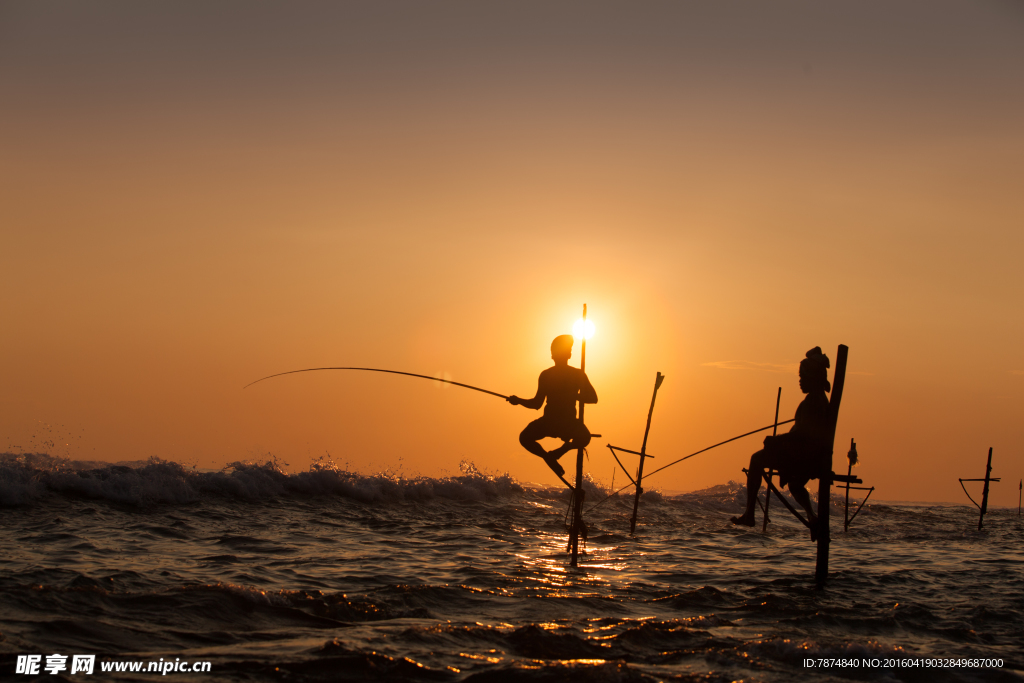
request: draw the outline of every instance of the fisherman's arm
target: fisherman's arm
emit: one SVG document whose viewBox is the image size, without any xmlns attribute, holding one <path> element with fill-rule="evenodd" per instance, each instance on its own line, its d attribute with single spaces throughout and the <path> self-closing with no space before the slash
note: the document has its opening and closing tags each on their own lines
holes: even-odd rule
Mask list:
<svg viewBox="0 0 1024 683">
<path fill-rule="evenodd" d="M 537 410 L 541 408 L 546 397 L 546 392 L 544 388 L 543 376 L 538 383 L 538 388 L 535 397 L 528 399 L 524 399 L 514 395 L 511 396 L 506 400 L 513 405 L 520 405 L 530 409 Z"/>
<path fill-rule="evenodd" d="M 595 390 L 585 373 L 583 373 L 583 385 L 580 390 L 579 396 L 583 403 L 590 404 L 595 404 L 599 401 Z"/>
</svg>

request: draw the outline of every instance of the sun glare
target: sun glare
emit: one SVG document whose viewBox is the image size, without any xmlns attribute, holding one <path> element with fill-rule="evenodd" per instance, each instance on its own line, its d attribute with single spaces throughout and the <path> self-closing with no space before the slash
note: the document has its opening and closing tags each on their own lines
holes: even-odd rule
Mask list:
<svg viewBox="0 0 1024 683">
<path fill-rule="evenodd" d="M 573 336 L 578 340 L 585 338 L 589 340 L 594 335 L 595 329 L 594 323 L 589 320 L 578 319 L 573 326 Z"/>
</svg>

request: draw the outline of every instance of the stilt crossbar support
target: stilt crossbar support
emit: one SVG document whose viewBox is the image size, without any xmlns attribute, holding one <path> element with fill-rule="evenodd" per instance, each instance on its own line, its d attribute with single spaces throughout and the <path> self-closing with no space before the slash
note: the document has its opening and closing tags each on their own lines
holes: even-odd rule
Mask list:
<svg viewBox="0 0 1024 683">
<path fill-rule="evenodd" d="M 985 477 L 981 479 L 958 479 L 962 487 L 970 500 L 979 508 L 980 512 L 978 527 L 978 531 L 982 530 L 984 516 L 987 511 L 987 505 L 989 490 L 989 486 L 991 482 L 999 482 L 1001 478 L 995 478 L 991 477 L 992 465 L 992 456 L 993 450 L 991 446 L 989 449 L 986 473 Z M 967 481 L 984 481 L 982 500 L 980 506 L 970 495 L 963 483 Z"/>
</svg>

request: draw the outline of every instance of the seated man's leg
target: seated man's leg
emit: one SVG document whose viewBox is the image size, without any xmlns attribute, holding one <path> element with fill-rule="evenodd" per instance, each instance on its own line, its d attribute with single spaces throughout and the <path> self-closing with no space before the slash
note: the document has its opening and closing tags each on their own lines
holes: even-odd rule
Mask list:
<svg viewBox="0 0 1024 683">
<path fill-rule="evenodd" d="M 747 474 L 747 498 L 745 511 L 741 516 L 731 518 L 732 523 L 750 526 L 754 526 L 754 506 L 756 505 L 757 497 L 763 478 L 764 470 L 767 465 L 766 460 L 768 459 L 764 450 L 760 450 L 751 456 Z"/>
<path fill-rule="evenodd" d="M 805 510 L 808 514 L 808 520 L 812 525 L 816 523 L 817 518 L 812 505 L 809 494 L 804 485 L 793 482 L 791 482 L 788 487 L 791 495 Z"/>
<path fill-rule="evenodd" d="M 538 442 L 539 440 L 548 436 L 545 426 L 544 418 L 542 417 L 529 423 L 520 434 L 519 440 L 522 446 L 531 453 L 540 457 L 546 457 L 548 454 Z"/>
<path fill-rule="evenodd" d="M 559 436 L 564 442 L 563 445 L 551 451 L 552 456 L 560 457 L 571 450 L 580 448 L 584 448 L 591 442 L 591 433 L 581 420 L 575 419 L 570 423 L 562 426 Z"/>
<path fill-rule="evenodd" d="M 526 428 L 520 433 L 520 442 L 526 450 L 544 459 L 548 466 L 559 476 L 564 475 L 564 470 L 558 462 L 559 454 L 546 452 L 538 442 L 541 438 L 553 436 L 553 430 L 549 419 L 542 417 L 528 424 Z"/>
</svg>

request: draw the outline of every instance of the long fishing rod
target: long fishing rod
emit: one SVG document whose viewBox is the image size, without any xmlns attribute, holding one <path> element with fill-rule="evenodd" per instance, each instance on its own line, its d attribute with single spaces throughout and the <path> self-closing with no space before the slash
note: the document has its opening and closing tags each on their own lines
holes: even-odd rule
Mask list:
<svg viewBox="0 0 1024 683">
<path fill-rule="evenodd" d="M 319 368 L 313 368 L 290 371 L 267 376 L 245 385 L 244 389 L 264 380 L 284 375 L 306 372 L 324 370 L 353 370 L 377 372 L 402 375 L 426 379 L 454 385 L 503 398 L 507 400 L 509 397 L 502 394 L 466 384 L 436 377 L 413 373 L 383 369 L 355 367 L 323 367 Z M 574 490 L 573 486 L 562 476 L 558 475 L 560 480 L 568 487 L 570 491 Z"/>
<path fill-rule="evenodd" d="M 474 386 L 441 378 L 419 374 L 392 370 L 360 367 L 320 367 L 318 368 L 313 368 L 289 371 L 275 374 L 264 377 L 245 385 L 244 389 L 254 384 L 268 379 L 285 375 L 314 371 L 329 370 L 350 370 L 376 372 L 401 375 L 421 378 L 453 385 L 499 397 L 508 400 L 508 396 Z"/>
<path fill-rule="evenodd" d="M 693 457 L 704 452 L 725 444 L 765 430 L 795 421 L 795 418 L 754 430 L 726 440 L 697 451 L 670 463 L 646 475 L 647 478 L 673 465 Z M 588 513 L 592 511 L 605 502 L 617 494 L 635 484 L 631 483 L 611 493 L 588 510 Z"/>
</svg>

